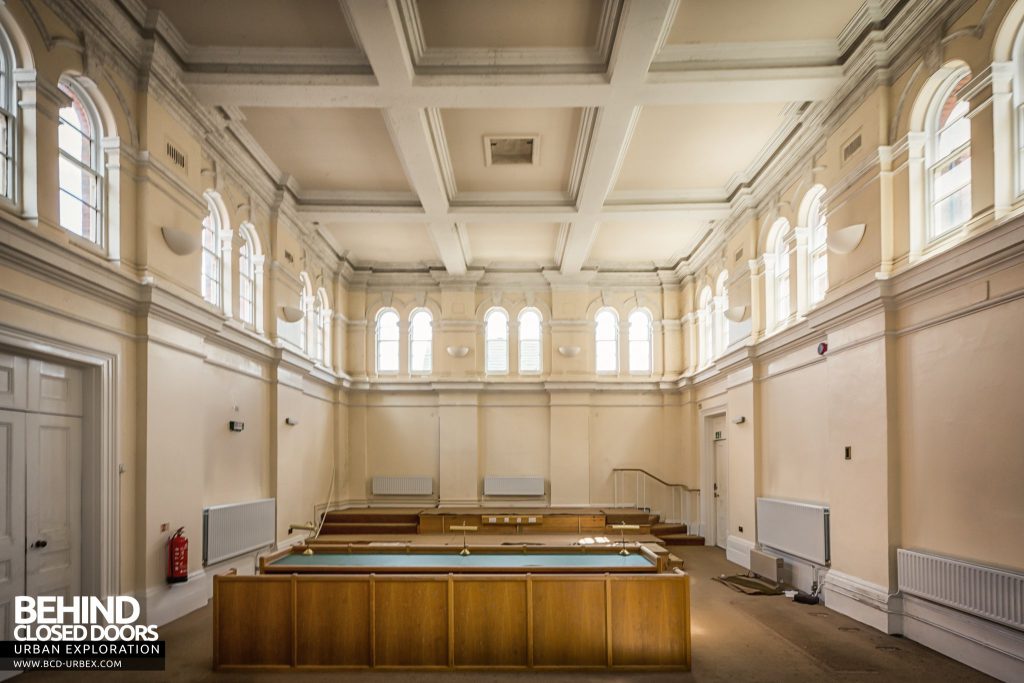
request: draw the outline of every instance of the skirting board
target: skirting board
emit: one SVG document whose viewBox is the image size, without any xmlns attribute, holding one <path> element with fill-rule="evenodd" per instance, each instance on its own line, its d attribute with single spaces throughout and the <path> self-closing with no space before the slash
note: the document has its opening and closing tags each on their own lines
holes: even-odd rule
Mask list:
<svg viewBox="0 0 1024 683">
<path fill-rule="evenodd" d="M 824 602 L 827 607 L 883 632 L 901 635 L 996 678 L 1007 681 L 1024 680 L 1024 633 L 912 596 L 890 596 L 884 587 L 830 569 L 825 579 L 823 594 Z"/>
<path fill-rule="evenodd" d="M 730 535 L 727 538 L 726 557 L 729 561 L 739 565 L 749 570 L 750 566 L 750 551 L 755 547 L 754 543 L 740 537 Z"/>
<path fill-rule="evenodd" d="M 1024 633 L 911 596 L 903 596 L 902 632 L 904 636 L 998 679 L 1005 681 L 1024 681 Z"/>
</svg>

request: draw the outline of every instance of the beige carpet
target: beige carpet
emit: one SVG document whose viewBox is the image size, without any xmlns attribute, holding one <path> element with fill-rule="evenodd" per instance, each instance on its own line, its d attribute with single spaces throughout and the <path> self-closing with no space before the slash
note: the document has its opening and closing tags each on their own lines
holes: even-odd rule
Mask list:
<svg viewBox="0 0 1024 683">
<path fill-rule="evenodd" d="M 740 573 L 741 568 L 726 561 L 722 550 L 704 547 L 674 547 L 673 552 L 684 559 L 692 577 L 693 672 L 689 673 L 568 672 L 564 673 L 532 672 L 394 672 L 372 671 L 310 673 L 306 672 L 231 674 L 211 672 L 211 612 L 207 607 L 162 628 L 161 637 L 166 640 L 169 654 L 166 673 L 127 672 L 123 673 L 28 673 L 16 679 L 23 683 L 49 681 L 78 682 L 136 681 L 215 682 L 220 683 L 286 681 L 293 683 L 332 681 L 380 683 L 432 683 L 439 680 L 479 683 L 515 681 L 613 682 L 740 681 L 860 681 L 882 683 L 893 681 L 976 681 L 993 680 L 911 641 L 882 634 L 819 605 L 800 605 L 782 596 L 745 596 L 711 580 L 715 576 Z"/>
</svg>

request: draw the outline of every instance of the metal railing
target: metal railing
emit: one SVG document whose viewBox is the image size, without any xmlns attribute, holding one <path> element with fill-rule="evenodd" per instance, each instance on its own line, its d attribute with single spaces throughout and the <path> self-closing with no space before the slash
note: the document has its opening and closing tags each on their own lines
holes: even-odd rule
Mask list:
<svg viewBox="0 0 1024 683">
<path fill-rule="evenodd" d="M 614 500 L 615 507 L 635 508 L 659 515 L 665 523 L 685 523 L 691 529 L 696 529 L 700 519 L 700 489 L 692 488 L 684 484 L 670 483 L 640 468 L 613 468 Z"/>
</svg>

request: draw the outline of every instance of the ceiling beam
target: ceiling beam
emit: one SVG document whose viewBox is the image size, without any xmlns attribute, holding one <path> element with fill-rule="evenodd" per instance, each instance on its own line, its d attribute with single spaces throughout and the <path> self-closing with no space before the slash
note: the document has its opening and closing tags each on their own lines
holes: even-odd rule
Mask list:
<svg viewBox="0 0 1024 683">
<path fill-rule="evenodd" d="M 627 93 L 645 82 L 652 62 L 675 15 L 677 0 L 629 0 L 623 8 L 619 29 L 609 64 L 609 81 L 615 89 L 616 100 L 601 108 L 597 115 L 577 201 L 580 216 L 570 226 L 560 263 L 561 273 L 566 274 L 579 273 L 588 256 L 599 229 L 601 211 L 616 181 L 641 109 Z"/>
<path fill-rule="evenodd" d="M 465 274 L 467 265 L 455 224 L 449 217 L 449 203 L 425 109 L 411 105 L 403 97 L 402 102 L 384 109 L 383 114 L 392 142 L 413 191 L 418 197 L 427 221 L 431 239 L 448 272 L 453 275 Z M 383 87 L 405 92 L 411 88 L 414 76 L 412 60 L 395 0 L 346 0 L 345 7 L 353 31 L 365 51 L 377 82 Z"/>
<path fill-rule="evenodd" d="M 260 72 L 258 66 L 251 71 L 195 72 L 186 72 L 182 78 L 199 101 L 212 106 L 267 107 L 338 107 L 381 108 L 396 106 L 411 106 L 421 108 L 593 107 L 606 106 L 618 97 L 615 89 L 604 74 L 490 74 L 416 75 L 410 88 L 396 88 L 380 84 L 370 75 L 283 74 Z M 775 66 L 732 69 L 669 70 L 652 72 L 646 81 L 626 88 L 630 100 L 642 105 L 713 104 L 722 103 L 787 103 L 797 101 L 818 101 L 830 95 L 842 82 L 842 66 Z"/>
</svg>

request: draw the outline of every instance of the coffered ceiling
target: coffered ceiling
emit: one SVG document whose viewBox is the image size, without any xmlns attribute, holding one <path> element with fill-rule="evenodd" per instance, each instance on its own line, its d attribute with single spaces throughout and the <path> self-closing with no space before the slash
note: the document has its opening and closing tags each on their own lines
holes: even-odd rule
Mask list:
<svg viewBox="0 0 1024 683">
<path fill-rule="evenodd" d="M 204 104 L 222 109 L 236 135 L 257 154 L 269 174 L 292 189 L 302 218 L 315 226 L 353 267 L 384 271 L 444 267 L 455 276 L 473 269 L 558 269 L 569 275 L 584 269 L 649 270 L 680 267 L 734 209 L 738 190 L 748 185 L 796 127 L 807 104 L 831 96 L 842 80 L 843 40 L 872 7 L 853 0 L 327 0 L 146 0 L 149 24 L 161 27 L 183 66 L 186 84 Z M 491 163 L 487 156 L 490 138 L 527 138 L 533 152 L 523 163 Z M 170 23 L 154 21 L 160 10 Z"/>
</svg>

